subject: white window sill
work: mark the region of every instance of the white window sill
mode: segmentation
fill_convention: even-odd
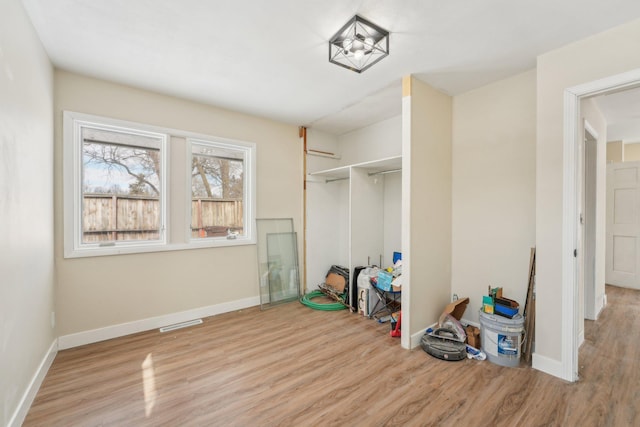
[[[215,248],[230,247],[256,244],[255,239],[245,238],[237,238],[235,239],[210,239],[194,240],[188,243],[164,244],[127,245],[117,246],[84,248],[76,250],[64,250],[64,258],[80,258],[106,256],[146,253],[189,250],[196,249]]]

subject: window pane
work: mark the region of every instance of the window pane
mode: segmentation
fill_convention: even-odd
[[[243,221],[244,215],[244,157],[245,153],[241,150],[213,145],[192,143],[191,170],[192,203],[191,212],[191,238],[221,237],[232,238],[244,235]]]
[[[160,189],[161,159],[160,155],[161,139],[148,136],[89,127],[84,126],[81,131],[82,148],[82,243],[88,243],[118,241],[147,241],[160,239],[161,220]]]

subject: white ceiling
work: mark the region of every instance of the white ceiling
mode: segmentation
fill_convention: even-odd
[[[598,107],[605,117],[607,124],[607,141],[622,141],[626,143],[640,143],[640,88],[634,88],[628,90],[602,95],[595,98]]]
[[[640,0],[486,0],[482,1],[402,0],[29,0],[22,1],[54,65],[62,69],[298,125],[304,125],[338,134],[399,114],[401,109],[400,82],[402,76],[411,74],[452,96],[534,67],[536,55],[640,17]],[[356,13],[390,31],[390,55],[361,75],[328,62],[328,39]]]

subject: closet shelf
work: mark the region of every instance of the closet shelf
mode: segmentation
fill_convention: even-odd
[[[309,176],[314,177],[322,177],[330,180],[350,178],[350,168],[358,168],[366,170],[370,174],[374,174],[400,170],[402,167],[402,156],[395,156],[373,161],[358,163],[310,173]]]

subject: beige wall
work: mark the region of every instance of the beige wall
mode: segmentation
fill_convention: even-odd
[[[40,365],[47,356],[55,338],[51,322],[54,300],[53,209],[53,124],[52,115],[53,93],[53,76],[52,67],[27,17],[19,0],[2,1],[0,17],[0,237],[0,421],[0,425],[20,425],[30,402],[28,395],[23,407],[19,405]]]
[[[628,143],[624,145],[623,151],[624,155],[622,160],[626,162],[629,161],[640,161],[640,143]]]
[[[624,159],[624,152],[625,146],[622,141],[612,141],[607,143],[606,148],[606,158],[607,162],[622,162]]]
[[[453,103],[452,266],[452,292],[461,297],[470,297],[470,303],[464,315],[466,319],[477,323],[483,295],[487,294],[487,285],[503,287],[505,296],[517,300],[524,310],[527,289],[530,248],[535,246],[535,156],[536,72],[532,70],[454,97]]]
[[[424,332],[424,328],[436,322],[450,298],[451,274],[451,180],[452,98],[440,92],[413,77],[405,77],[403,81],[403,122],[402,221],[403,283],[402,303],[403,307],[403,326],[402,345],[406,348],[416,344],[409,341]]]
[[[637,44],[640,39],[640,19],[630,23],[566,46],[538,57],[537,66],[537,122],[536,169],[536,212],[537,282],[536,351],[533,365],[549,372],[559,372],[561,368],[561,325],[563,302],[561,297],[563,281],[562,253],[563,247],[563,144],[564,92],[567,88],[628,71],[640,67],[640,51]]]
[[[397,116],[345,134],[338,137],[341,154],[340,165],[347,165],[377,160],[384,158],[398,156],[402,155],[402,116]]]
[[[57,298],[60,336],[98,329],[173,313],[240,301],[258,303],[256,245],[72,259],[63,259],[62,200],[62,111],[67,110],[257,143],[257,218],[293,218],[296,231],[301,231],[302,193],[302,148],[296,127],[263,119],[61,71],[55,72],[55,235],[58,291]],[[185,199],[186,186],[173,185],[171,197]],[[302,233],[298,233],[300,246]]]

